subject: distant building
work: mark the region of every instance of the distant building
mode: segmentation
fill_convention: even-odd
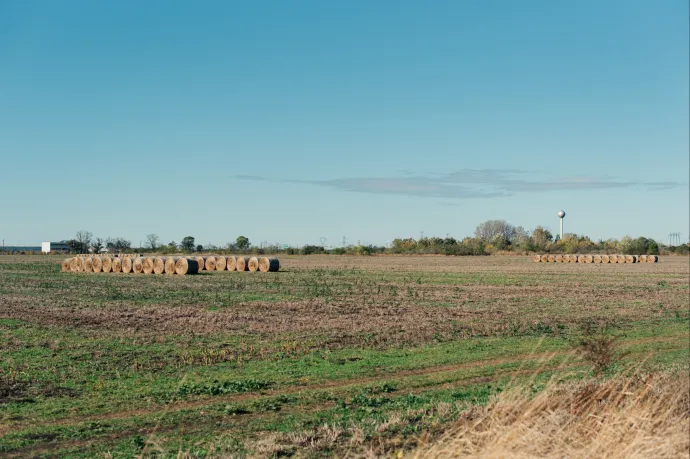
[[[38,253],[42,250],[40,246],[3,246],[0,249],[3,253],[28,253],[33,252]]]
[[[41,249],[41,253],[52,253],[50,252],[59,253],[70,253],[70,246],[66,242],[62,241],[63,242],[42,242]]]

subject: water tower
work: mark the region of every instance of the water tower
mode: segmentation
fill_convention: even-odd
[[[560,240],[563,240],[563,220],[566,214],[563,210],[561,210],[558,212],[558,216],[560,220]]]

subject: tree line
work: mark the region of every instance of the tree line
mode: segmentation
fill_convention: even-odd
[[[67,241],[73,252],[82,253],[92,252],[97,253],[106,248],[110,252],[156,252],[160,253],[199,252],[271,254],[326,254],[345,255],[404,254],[434,254],[478,256],[499,253],[527,254],[532,253],[562,253],[566,254],[585,253],[652,254],[670,253],[688,254],[690,245],[667,246],[650,238],[626,236],[620,239],[613,239],[593,241],[588,236],[571,233],[564,234],[563,239],[540,226],[529,231],[520,226],[514,226],[504,220],[490,220],[477,225],[473,236],[460,239],[449,237],[395,238],[389,246],[365,245],[350,245],[345,247],[329,248],[318,245],[306,245],[298,248],[269,245],[259,247],[253,246],[247,237],[241,236],[222,247],[197,245],[193,236],[185,236],[180,242],[172,241],[163,245],[156,234],[147,234],[144,247],[133,247],[131,241],[121,238],[99,238],[84,230],[78,231],[74,239]]]

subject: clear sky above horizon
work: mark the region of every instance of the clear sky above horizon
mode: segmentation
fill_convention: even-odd
[[[397,237],[470,236],[479,222],[500,218],[529,229],[541,225],[558,230],[557,210],[566,210],[565,230],[598,239],[643,235],[667,242],[670,231],[690,235],[689,164],[689,13],[687,0],[404,1],[117,1],[0,1],[0,236],[7,245],[36,245],[39,241],[69,239],[81,228],[103,237],[126,237],[136,245],[149,233],[157,233],[163,243],[192,235],[198,243],[222,245],[243,234],[256,244],[265,241],[294,245],[349,242],[385,244]]]

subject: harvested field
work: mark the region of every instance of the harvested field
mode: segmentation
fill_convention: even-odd
[[[562,375],[576,381],[592,377],[592,363],[575,350],[582,337],[592,333],[615,335],[620,358],[605,371],[616,373],[633,364],[643,372],[687,370],[690,361],[688,311],[690,266],[687,258],[664,257],[655,264],[534,263],[530,257],[344,256],[281,256],[280,271],[264,275],[203,272],[196,276],[79,275],[61,272],[61,257],[0,256],[0,456],[124,457],[155,455],[257,456],[339,456],[369,452],[379,456],[413,450],[422,439],[440,435],[473,409],[484,405],[507,384],[530,384],[531,391],[543,388],[552,375]],[[194,269],[197,260],[176,259],[182,269]]]

